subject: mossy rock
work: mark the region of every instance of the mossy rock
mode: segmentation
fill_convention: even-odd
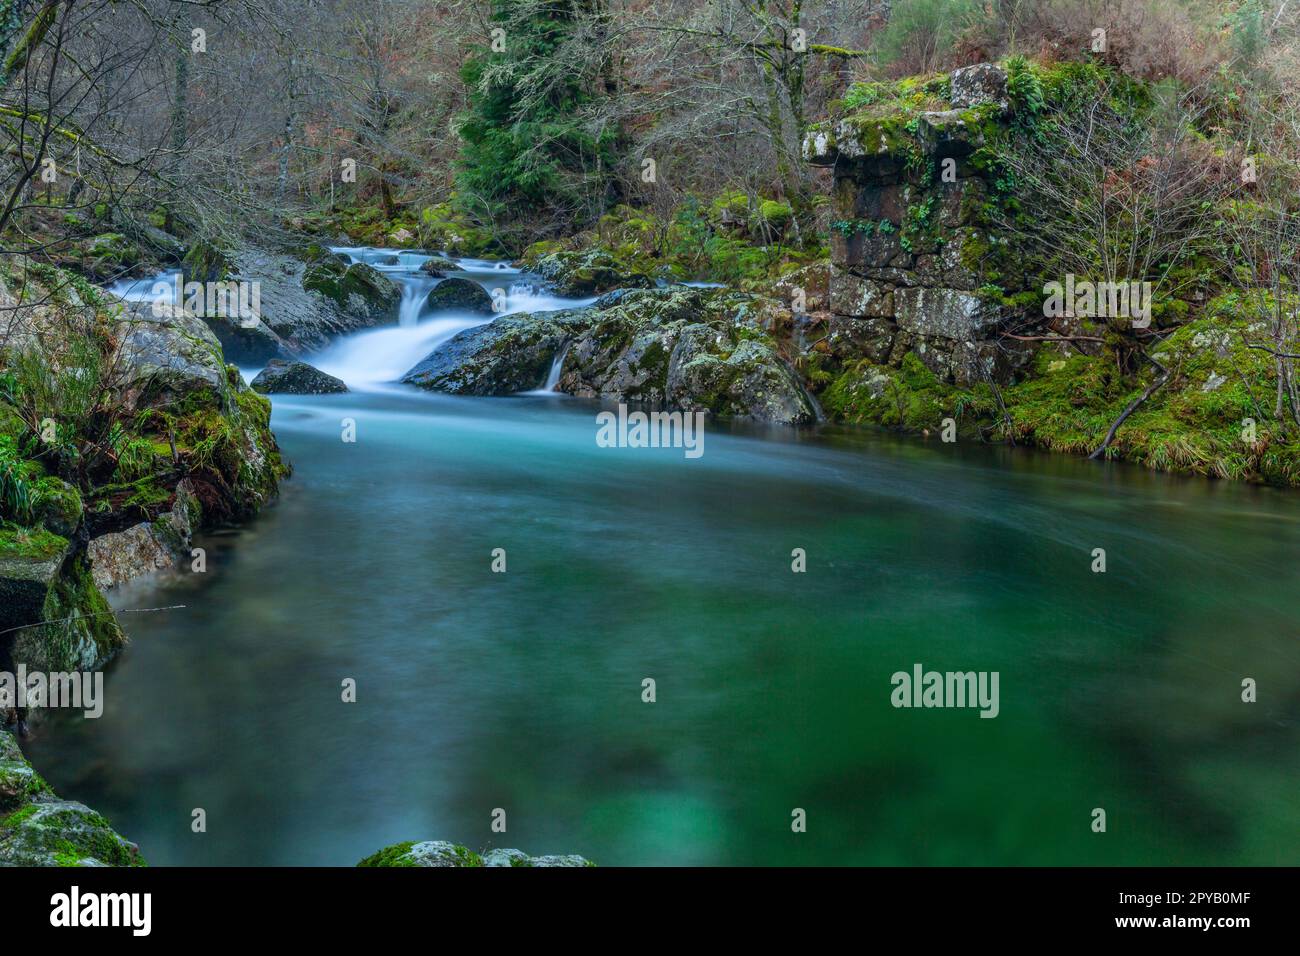
[[[33,770],[10,733],[0,730],[0,866],[146,866],[137,846],[116,833],[102,816],[82,804],[59,799]]]
[[[84,505],[79,491],[68,483],[56,477],[50,476],[38,480],[35,484],[35,499],[34,512],[38,521],[56,535],[68,538],[76,532],[84,512]]]
[[[198,241],[187,250],[182,261],[182,270],[187,281],[224,281],[231,275],[232,265],[227,251],[208,241]]]
[[[455,261],[444,256],[433,255],[419,265],[420,271],[434,278],[442,278],[451,272],[463,271]]]
[[[771,200],[763,200],[759,206],[759,214],[762,222],[779,231],[783,231],[794,220],[794,209],[787,203]]]
[[[611,252],[601,247],[578,252],[556,252],[545,256],[538,261],[534,269],[548,284],[558,296],[584,297],[622,288],[652,288],[655,284],[653,278],[637,266],[619,258]]]
[[[480,284],[472,280],[463,278],[449,278],[441,280],[428,294],[425,305],[428,310],[439,311],[453,310],[485,315],[493,313],[493,299]]]
[[[357,867],[434,867],[457,868],[496,867],[589,867],[595,865],[583,857],[574,855],[533,857],[516,849],[496,849],[479,854],[461,845],[443,841],[427,841],[419,843],[407,842],[390,846],[362,860]]]
[[[317,257],[309,263],[303,274],[302,285],[308,291],[319,293],[343,308],[355,307],[358,303],[371,314],[391,310],[400,299],[400,290],[394,282],[366,263],[346,263],[337,256]]]

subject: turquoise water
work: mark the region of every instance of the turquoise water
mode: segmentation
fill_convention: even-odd
[[[243,529],[205,538],[209,572],[130,597],[134,606],[185,604],[184,610],[124,617],[134,642],[109,668],[103,719],[48,718],[28,753],[58,791],[97,808],[158,864],[351,864],[389,843],[427,839],[582,854],[602,864],[1296,864],[1300,859],[1300,588],[1300,513],[1292,495],[1007,450],[906,441],[859,431],[766,432],[709,425],[703,458],[687,460],[680,449],[599,449],[594,404],[559,398],[466,399],[398,391],[275,400],[273,426],[296,471],[277,506]],[[982,720],[974,709],[894,709],[890,676],[919,662],[928,669],[999,672],[1000,716]],[[1258,680],[1259,702],[1241,702],[1242,678]],[[791,549],[807,550],[807,573],[791,573]],[[357,680],[357,703],[340,702],[340,681]],[[340,441],[342,418],[357,420],[356,444]],[[207,833],[190,832],[194,807],[207,810]],[[491,573],[492,549],[506,549],[507,573]],[[507,810],[507,833],[491,832],[493,809]],[[806,810],[807,833],[791,832],[792,809]],[[1107,549],[1107,573],[1090,571],[1097,547]],[[1096,807],[1107,811],[1107,832],[1090,829]],[[656,680],[656,703],[641,701],[645,677]]]

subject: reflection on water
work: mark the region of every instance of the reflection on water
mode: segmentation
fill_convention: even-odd
[[[905,442],[857,431],[709,430],[702,459],[687,461],[678,449],[598,449],[593,406],[559,398],[464,399],[392,392],[276,400],[273,426],[297,470],[278,505],[244,530],[206,538],[209,571],[137,599],[186,610],[127,617],[134,642],[109,669],[105,717],[47,719],[29,753],[55,788],[100,810],[156,864],[343,864],[400,840],[435,839],[585,855],[602,864],[1294,864],[1300,857],[1300,595],[1295,572],[1300,532],[1293,496],[1025,453]],[[889,676],[918,662],[931,670],[999,670],[1002,713],[991,721],[970,710],[893,710]],[[1259,681],[1259,703],[1240,702],[1243,677]],[[357,419],[357,443],[340,442],[341,418]],[[508,834],[489,831],[495,807],[508,810]],[[807,550],[808,572],[790,573],[791,549]],[[192,808],[207,810],[208,833],[190,832]],[[507,550],[508,573],[490,573],[492,549]],[[340,681],[357,680],[358,702],[340,703]],[[794,807],[807,810],[807,833],[790,832]],[[1095,807],[1107,810],[1108,833],[1090,832]],[[657,703],[641,702],[643,678],[656,679]],[[1107,573],[1089,570],[1097,547],[1107,550]]]

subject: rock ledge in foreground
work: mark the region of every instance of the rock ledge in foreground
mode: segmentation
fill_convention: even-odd
[[[358,867],[590,867],[596,864],[578,855],[560,855],[530,856],[517,849],[496,849],[477,854],[463,846],[444,841],[426,841],[418,843],[399,843],[383,849],[358,863]]]
[[[82,804],[59,799],[26,761],[13,736],[0,730],[0,867],[63,866],[96,867],[146,865],[137,846],[118,835],[101,816]]]

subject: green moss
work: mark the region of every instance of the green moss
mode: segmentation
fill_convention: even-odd
[[[48,855],[58,866],[76,867],[97,863],[109,866],[134,867],[147,865],[138,853],[110,828],[106,821],[97,814],[84,810],[67,810],[33,819],[40,810],[40,805],[32,805],[32,812],[24,821],[24,831],[19,838],[23,841],[27,853],[32,856]]]
[[[94,663],[105,661],[124,645],[126,640],[113,611],[93,581],[90,565],[84,554],[79,554],[66,564],[47,595],[42,613],[42,619],[49,622],[42,627],[46,657],[52,670],[73,670],[82,665],[81,653],[92,653]]]
[[[383,867],[414,866],[415,864],[408,855],[415,842],[405,842],[386,847],[359,862],[357,867]]]
[[[29,804],[9,814],[0,820],[0,828],[16,828],[24,822],[32,817],[39,810],[38,805],[34,804]]]
[[[85,252],[88,257],[99,259],[102,263],[128,266],[135,264],[140,257],[138,248],[121,233],[105,233],[91,239],[87,245]]]
[[[457,858],[461,866],[470,867],[481,867],[484,865],[482,857],[478,854],[461,845],[453,845],[453,853]]]
[[[22,528],[14,526],[6,526],[0,529],[0,558],[5,558],[35,561],[45,561],[58,557],[67,551],[69,544],[67,539],[43,528]]]
[[[231,265],[227,252],[211,242],[200,240],[191,246],[182,260],[182,270],[187,281],[224,281],[231,273]]]
[[[381,309],[390,304],[394,297],[392,285],[375,268],[363,263],[346,264],[336,257],[319,257],[308,265],[302,281],[304,289],[320,293],[341,306],[347,306],[354,295],[360,297],[371,309]]]
[[[71,535],[79,525],[84,509],[82,497],[76,488],[58,478],[50,476],[37,480],[34,484],[34,510],[39,521],[48,526],[52,531],[65,536]]]
[[[988,388],[982,385],[974,389],[961,389],[942,382],[912,353],[907,353],[898,369],[864,361],[850,367],[834,378],[821,395],[822,408],[836,420],[857,424],[872,424],[912,432],[936,431],[942,428],[943,419],[951,417],[956,422],[959,435],[978,438],[980,425],[988,420],[995,406],[995,400]]]

